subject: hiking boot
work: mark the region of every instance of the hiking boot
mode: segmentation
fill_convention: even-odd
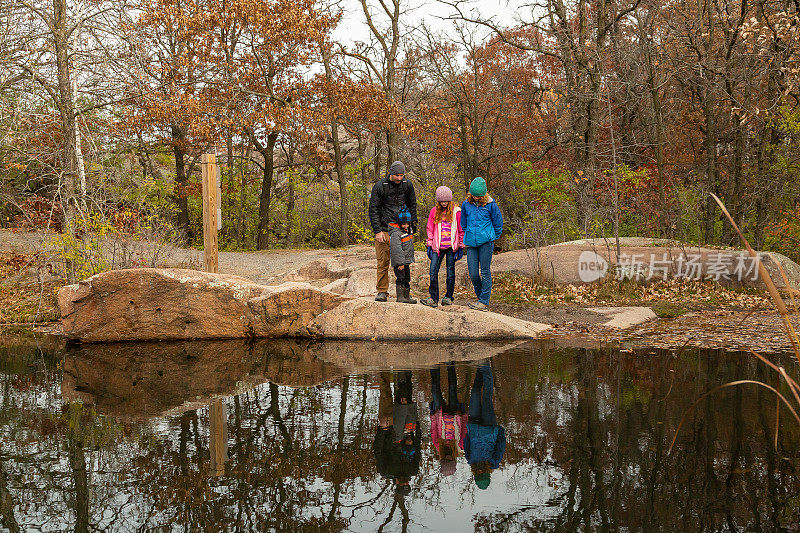
[[[408,301],[407,303],[415,304],[418,303],[418,300],[412,297],[410,293],[411,291],[410,287],[405,289],[405,294],[406,298]]]
[[[377,302],[387,302],[388,298],[388,293],[384,292],[379,292],[375,298],[376,303]]]
[[[398,293],[397,302],[399,303],[416,304],[417,300],[410,297],[410,288],[405,288],[397,287],[397,295]]]
[[[481,302],[471,302],[466,305],[470,308],[470,309],[482,311],[488,311],[488,306],[485,304]]]
[[[448,297],[444,297],[443,299],[442,297],[441,304],[443,306],[448,306],[453,304],[453,299]]]
[[[438,305],[437,301],[433,299],[432,300],[431,296],[420,301],[421,304],[431,307],[436,308]],[[442,303],[443,303],[444,306],[444,300]]]

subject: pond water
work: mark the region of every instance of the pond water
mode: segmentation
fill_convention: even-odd
[[[246,530],[402,531],[658,530],[796,530],[800,527],[799,434],[784,409],[775,451],[776,397],[753,385],[725,389],[702,399],[686,417],[670,453],[669,448],[683,415],[704,392],[736,379],[775,380],[762,365],[744,353],[686,349],[681,352],[562,348],[547,343],[497,344],[239,342],[127,344],[65,348],[49,343],[5,339],[0,345],[0,529],[13,531]],[[454,462],[440,460],[430,430],[458,441],[465,419],[468,432]],[[446,409],[430,416],[437,377]],[[457,381],[451,402],[449,383]]]

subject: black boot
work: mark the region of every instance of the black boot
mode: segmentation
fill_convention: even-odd
[[[417,303],[417,299],[411,298],[410,293],[410,287],[406,287],[404,288],[403,289],[403,294],[404,298],[402,303],[415,304]]]
[[[407,303],[404,288],[398,284],[397,286],[396,284],[396,292],[397,296],[396,301],[399,303]]]

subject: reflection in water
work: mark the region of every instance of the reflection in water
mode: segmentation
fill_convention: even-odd
[[[466,435],[467,423],[467,415],[463,403],[458,400],[458,384],[455,363],[451,360],[447,365],[448,397],[445,402],[441,389],[441,377],[440,364],[430,370],[431,390],[430,413],[431,441],[440,461],[440,470],[443,477],[455,474],[456,460],[459,454],[459,449],[463,450]]]
[[[228,447],[228,427],[227,422],[226,409],[221,399],[216,399],[209,405],[210,441],[209,448],[210,452],[211,470],[215,476],[220,476],[224,474],[225,463],[228,459],[227,451]]]
[[[467,436],[465,440],[465,456],[471,467],[475,483],[477,487],[484,490],[488,488],[491,480],[491,471],[499,467],[506,448],[506,438],[505,429],[498,424],[493,402],[494,380],[490,361],[486,361],[478,367],[470,394],[467,430]]]
[[[705,391],[731,380],[772,377],[748,355],[707,351],[622,353],[609,350],[556,349],[542,344],[485,348],[493,357],[487,362],[478,346],[454,359],[451,349],[444,350],[441,369],[414,351],[412,370],[390,370],[375,363],[375,343],[348,353],[313,344],[266,345],[186,343],[89,347],[64,354],[29,346],[0,346],[0,529],[89,530],[173,529],[180,530],[514,530],[659,529],[670,530],[799,528],[798,428],[786,422],[774,450],[775,397],[759,388],[739,387],[708,396],[686,419],[672,454],[666,452],[683,412]],[[442,443],[465,441],[444,457]],[[419,417],[419,408],[427,403],[431,417]],[[387,357],[381,346],[384,365],[399,365]],[[447,378],[446,399],[440,380]]]

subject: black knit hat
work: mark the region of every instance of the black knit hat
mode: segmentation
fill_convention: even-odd
[[[394,161],[390,167],[388,174],[391,175],[405,175],[406,171],[404,164],[400,161]]]

